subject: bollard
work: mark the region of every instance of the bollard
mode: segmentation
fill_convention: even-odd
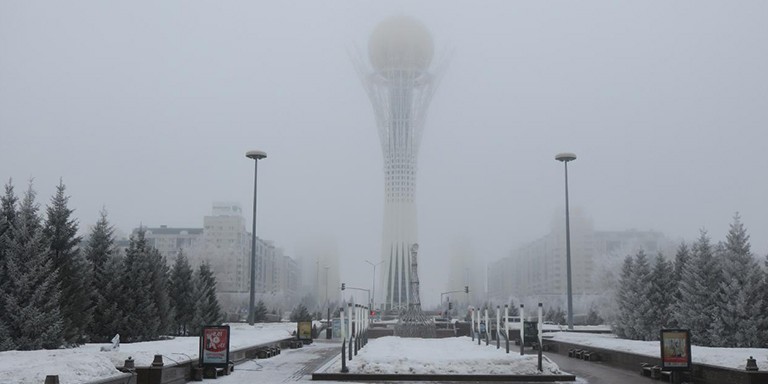
[[[342,360],[341,358],[342,365],[341,372],[344,373],[348,373],[349,371],[347,367],[346,366],[346,355],[345,357],[346,351],[346,339],[344,339],[342,345],[342,355],[341,353]]]
[[[358,352],[359,346],[359,337],[355,337],[354,340],[354,354],[356,357]]]
[[[59,379],[58,375],[47,375],[45,378],[44,384],[59,384]]]
[[[162,355],[156,354],[148,372],[148,379],[147,384],[161,384],[162,380],[162,376],[163,368],[164,364]]]
[[[351,361],[352,360],[353,348],[352,337],[350,336],[349,344],[348,359],[349,360]]]
[[[750,356],[748,360],[747,358],[747,363],[745,369],[748,371],[758,371],[759,369],[756,363],[756,360],[752,357],[754,356]]]
[[[124,369],[134,369],[135,367],[134,361],[130,355],[129,358],[125,360],[124,361]]]

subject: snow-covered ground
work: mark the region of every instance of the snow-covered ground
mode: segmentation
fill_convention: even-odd
[[[388,337],[371,340],[348,365],[353,372],[376,373],[416,372],[421,373],[471,373],[498,374],[511,373],[536,374],[537,363],[534,354],[521,357],[516,353],[506,354],[504,348],[497,350],[494,345],[476,344],[467,337],[425,340]],[[110,344],[88,344],[79,348],[35,351],[12,351],[0,352],[0,381],[4,384],[41,384],[46,375],[58,374],[61,384],[80,384],[98,380],[120,373],[114,368],[121,365],[130,355],[138,366],[150,365],[156,353],[162,355],[166,365],[177,361],[198,358],[198,337],[178,337],[171,340],[124,344],[116,351],[100,352],[100,348]],[[236,373],[227,377],[226,383],[252,383],[254,375],[285,379],[291,377],[295,380],[311,374],[304,365],[313,360],[317,360],[330,349],[338,348],[337,342],[329,343],[324,341],[296,350],[284,350],[282,354],[270,359],[247,362],[236,367]],[[659,353],[659,343],[618,339],[614,335],[558,332],[544,334],[558,340],[587,346],[624,351],[657,357]],[[711,348],[693,346],[692,351],[693,362],[742,369],[750,355],[754,357],[761,371],[768,370],[768,349]],[[297,328],[294,322],[250,326],[243,324],[232,324],[231,349],[274,341],[288,337]],[[545,361],[545,373],[556,371],[556,366]],[[329,369],[341,369],[337,358],[336,365]]]
[[[640,341],[620,339],[612,334],[599,334],[557,332],[544,334],[555,340],[600,348],[629,352],[654,357],[660,357],[660,346],[658,341]],[[740,369],[745,368],[747,358],[751,356],[756,359],[760,371],[768,370],[768,349],[762,348],[730,348],[702,347],[693,345],[691,351],[691,357],[694,364],[705,364]]]
[[[177,337],[170,340],[125,344],[120,344],[119,350],[100,352],[101,347],[112,344],[87,344],[78,348],[68,349],[28,351],[10,351],[0,352],[0,382],[7,384],[38,384],[43,383],[46,375],[59,375],[60,384],[80,384],[119,374],[121,373],[114,367],[123,365],[124,361],[130,357],[134,360],[136,366],[147,366],[151,364],[156,354],[161,354],[166,365],[179,361],[198,358],[199,337]],[[296,323],[270,323],[251,326],[244,324],[231,324],[230,350],[287,338],[296,330]]]
[[[372,340],[348,363],[349,373],[380,374],[507,374],[539,374],[537,356],[533,355],[522,356],[517,353],[506,354],[505,349],[498,349],[494,346],[478,345],[468,337],[433,339],[418,339],[389,336]],[[544,358],[543,364],[544,374],[561,374],[556,364]],[[337,372],[342,368],[340,360],[334,363],[328,370]]]

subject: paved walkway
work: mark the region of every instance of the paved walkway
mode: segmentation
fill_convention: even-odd
[[[618,383],[625,384],[650,384],[659,382],[646,377],[640,376],[639,371],[631,371],[614,367],[608,366],[600,362],[595,362],[585,361],[552,352],[544,354],[558,365],[561,370],[568,372],[577,376],[578,380],[591,384],[614,384]]]

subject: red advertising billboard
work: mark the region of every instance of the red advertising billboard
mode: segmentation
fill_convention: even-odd
[[[660,340],[661,352],[662,370],[674,371],[677,370],[690,370],[691,366],[691,356],[690,331],[686,329],[662,329]]]
[[[229,360],[230,330],[230,326],[204,326],[200,338],[200,363],[203,365],[226,367]]]

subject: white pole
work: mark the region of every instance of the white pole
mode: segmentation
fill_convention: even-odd
[[[352,328],[353,318],[353,312],[352,305],[350,302],[348,305],[348,313],[349,321],[348,328],[348,332],[350,340],[351,340],[354,335],[353,334]]]
[[[539,347],[542,348],[543,346],[542,342],[543,330],[543,310],[542,303],[538,303],[538,325]]]
[[[509,322],[508,305],[505,305],[505,312],[504,316],[505,320],[505,334],[508,339],[509,337]]]
[[[496,310],[496,331],[497,345],[497,349],[501,348],[500,347],[500,320],[500,306],[497,305]]]
[[[471,336],[474,337],[475,327],[475,313],[474,308],[470,307],[469,309],[470,311],[471,322],[471,326],[470,333],[471,331]]]
[[[485,313],[485,318],[486,338],[486,345],[488,345],[488,342],[490,331],[488,311],[487,306],[485,309],[484,315]]]
[[[520,304],[520,335],[521,355],[525,354],[524,353],[524,325],[525,321],[524,310],[524,304]]]
[[[341,337],[343,341],[346,338],[345,319],[343,307],[340,312],[340,319],[341,325],[340,324]]]

